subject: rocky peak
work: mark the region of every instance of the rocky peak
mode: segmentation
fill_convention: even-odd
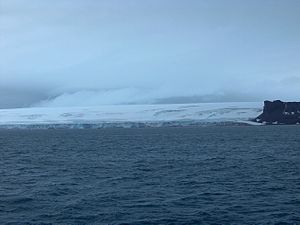
[[[295,124],[300,123],[300,102],[283,102],[279,100],[274,100],[276,101],[264,101],[264,106],[263,113],[256,118],[255,121],[257,122],[269,124]]]

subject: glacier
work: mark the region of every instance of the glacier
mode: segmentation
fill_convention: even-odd
[[[186,104],[176,104],[136,105],[105,105],[93,107],[68,107],[64,108],[48,107],[39,107],[8,109],[0,109],[0,128],[93,128],[116,127],[150,127],[173,126],[198,125],[211,125],[242,124],[259,125],[250,121],[262,112],[263,105],[258,102],[233,102],[231,103],[208,103]]]

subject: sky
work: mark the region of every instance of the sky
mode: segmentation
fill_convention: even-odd
[[[300,0],[294,0],[122,0],[0,0],[0,108],[39,106],[48,107],[87,106],[109,104],[137,104],[248,101],[257,101],[277,99],[300,101]]]

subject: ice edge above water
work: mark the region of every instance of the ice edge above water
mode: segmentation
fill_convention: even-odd
[[[73,128],[92,127],[98,128],[101,127],[129,127],[152,126],[156,127],[165,126],[203,125],[222,124],[241,124],[258,125],[249,120],[258,116],[262,111],[262,104],[257,102],[242,102],[236,103],[209,103],[187,104],[150,105],[108,105],[92,107],[47,108],[32,108],[0,109],[0,127],[4,128],[27,127],[67,127]]]

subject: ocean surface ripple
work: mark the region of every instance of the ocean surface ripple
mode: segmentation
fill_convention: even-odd
[[[300,126],[263,126],[257,127],[233,126],[229,127],[167,128],[79,130],[0,130],[0,224],[152,224],[300,224]]]

